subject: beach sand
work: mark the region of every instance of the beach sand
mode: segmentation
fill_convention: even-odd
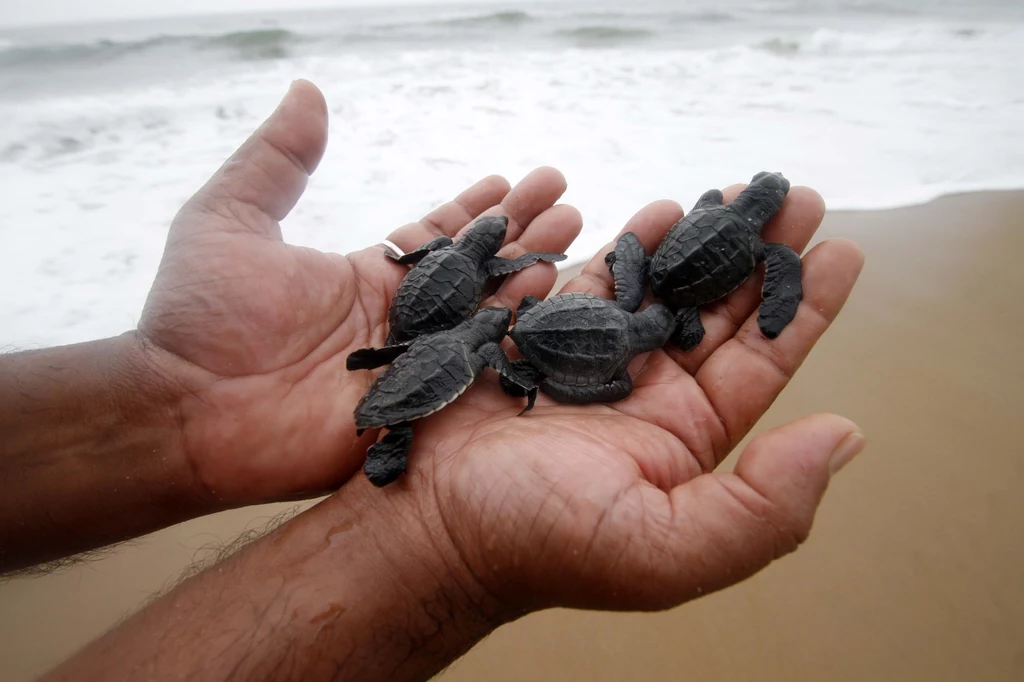
[[[807,545],[745,583],[667,612],[655,614],[606,614],[557,610],[536,614],[499,630],[441,676],[446,682],[524,680],[1004,680],[1024,678],[1024,450],[1021,446],[1024,374],[1024,191],[949,196],[923,206],[887,211],[830,213],[816,240],[841,236],[856,240],[868,255],[864,273],[845,309],[754,433],[813,412],[835,412],[857,420],[869,438],[869,447],[830,487]],[[52,575],[0,585],[0,679],[18,682],[39,674],[136,608],[207,548],[231,540],[240,530],[261,528],[274,515],[291,504],[230,512],[174,527],[121,547],[101,559]]]

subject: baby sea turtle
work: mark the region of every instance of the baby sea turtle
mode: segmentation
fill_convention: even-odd
[[[525,378],[526,385],[540,383],[540,389],[556,401],[570,403],[609,402],[626,398],[632,392],[632,381],[626,370],[628,364],[638,354],[656,349],[667,342],[674,330],[674,314],[665,306],[657,302],[637,314],[644,297],[645,255],[643,247],[633,233],[626,233],[618,241],[615,250],[605,258],[614,275],[616,302],[586,293],[560,294],[544,301],[531,297],[525,297],[519,308],[517,321],[509,334],[526,360],[513,363],[514,372]],[[504,376],[501,383],[508,393],[516,395],[517,388]]]
[[[470,317],[479,303],[488,279],[518,271],[539,261],[555,263],[565,259],[565,254],[541,253],[528,253],[511,260],[495,256],[505,240],[508,217],[485,217],[477,220],[461,239],[454,243],[450,237],[440,236],[402,257],[386,251],[387,256],[401,264],[415,265],[402,281],[392,301],[389,312],[390,334],[387,343],[402,343],[423,334],[449,329]]]
[[[530,397],[526,410],[532,408],[536,395],[535,387],[516,382],[510,362],[499,344],[506,334],[513,313],[507,308],[483,308],[469,319],[450,330],[421,336],[411,342],[379,348],[360,349],[349,355],[346,362],[348,370],[368,369],[391,364],[372,384],[355,409],[355,422],[360,434],[366,429],[387,427],[389,431],[383,439],[368,449],[364,470],[370,481],[378,488],[394,481],[405,471],[413,434],[412,421],[433,414],[452,402],[467,390],[486,365],[500,372],[513,387],[516,395]]]
[[[774,339],[795,316],[802,294],[800,257],[792,248],[780,243],[764,243],[760,236],[762,228],[780,209],[790,187],[790,182],[778,173],[761,172],[755,175],[749,185],[730,204],[724,204],[721,190],[710,190],[700,197],[692,212],[673,227],[649,261],[649,273],[652,292],[676,311],[676,330],[672,340],[685,351],[698,346],[705,333],[697,307],[722,298],[734,290],[753,273],[758,263],[765,261],[766,271],[758,320],[761,331],[767,338]]]

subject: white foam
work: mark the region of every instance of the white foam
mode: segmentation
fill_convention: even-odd
[[[309,57],[201,73],[191,80],[132,91],[0,103],[0,183],[5,195],[0,207],[0,345],[56,344],[112,335],[135,325],[174,213],[274,106],[292,78],[309,77],[324,89],[331,107],[331,138],[327,154],[300,205],[284,224],[285,236],[293,243],[344,253],[378,242],[389,230],[424,214],[485,174],[499,172],[514,181],[537,165],[552,164],[565,172],[571,186],[565,198],[585,215],[585,231],[569,251],[569,263],[594,253],[640,206],[657,199],[674,198],[688,207],[707,188],[745,181],[758,170],[780,170],[795,183],[813,185],[832,208],[881,208],[924,201],[947,192],[1024,186],[1022,31],[1020,24],[982,25],[984,39],[954,34],[950,25],[876,31],[811,30],[795,37],[796,53],[766,51],[758,40],[707,50],[441,50]]]

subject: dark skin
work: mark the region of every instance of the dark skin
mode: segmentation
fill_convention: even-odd
[[[153,603],[54,671],[48,679],[426,679],[503,623],[548,606],[649,610],[671,607],[745,578],[804,541],[829,480],[864,446],[855,424],[834,415],[815,415],[760,435],[745,448],[732,473],[714,469],[760,418],[843,305],[863,264],[859,249],[845,240],[824,241],[803,257],[805,302],[779,339],[767,340],[757,330],[758,282],[752,281],[705,313],[706,338],[693,353],[658,350],[633,361],[634,392],[620,403],[567,407],[542,396],[533,412],[519,417],[523,402],[503,395],[494,376],[484,376],[457,403],[418,423],[407,475],[386,489],[374,489],[359,472],[365,450],[380,434],[355,436],[351,410],[375,373],[343,371],[349,350],[384,343],[388,297],[405,271],[385,259],[379,246],[344,257],[283,244],[279,226],[323,152],[326,110],[314,86],[299,82],[281,108],[185,208],[173,224],[163,262],[138,331],[102,343],[2,358],[0,426],[6,445],[0,463],[14,497],[4,496],[0,538],[8,568],[67,553],[76,543],[97,545],[220,508],[341,488],[324,501]],[[454,236],[482,212],[510,215],[508,258],[526,251],[563,251],[581,227],[578,212],[554,205],[565,186],[558,172],[541,168],[511,190],[497,177],[484,180],[424,221],[401,228],[391,238],[407,252],[441,233]],[[803,250],[820,222],[824,207],[814,190],[794,187],[765,237]],[[507,279],[491,303],[513,307],[525,295],[545,296],[554,281],[554,268],[538,264]],[[649,252],[683,212],[672,202],[657,202],[640,211],[625,228],[637,234]],[[611,296],[612,281],[603,260],[607,247],[565,289]],[[52,541],[41,548],[13,517]]]

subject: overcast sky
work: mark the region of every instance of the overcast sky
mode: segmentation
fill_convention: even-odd
[[[301,0],[297,1],[278,0],[104,0],[0,0],[0,24],[5,26],[41,23],[64,23],[93,20],[199,14],[311,7],[330,7],[383,4],[425,4],[439,0],[394,0],[379,3],[372,0]],[[460,4],[495,4],[501,0],[455,0]]]

